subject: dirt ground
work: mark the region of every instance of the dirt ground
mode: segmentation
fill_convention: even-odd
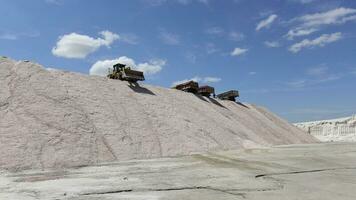
[[[78,200],[116,200],[201,199],[213,200],[218,199],[259,199],[263,200],[274,199],[321,199],[325,200],[348,199],[352,200],[356,199],[356,143],[333,144],[324,144],[292,145],[268,148],[233,151],[225,151],[180,157],[128,161],[62,170],[9,172],[4,170],[0,175],[0,199],[35,200],[39,199]]]

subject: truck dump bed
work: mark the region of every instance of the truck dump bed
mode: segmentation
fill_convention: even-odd
[[[222,100],[226,100],[235,101],[237,96],[238,98],[239,96],[239,92],[236,90],[231,90],[226,92],[225,92],[218,95],[217,96],[218,98]]]
[[[198,93],[202,95],[203,96],[209,97],[212,95],[210,94],[215,94],[215,90],[214,87],[208,86],[203,86],[199,87]]]
[[[182,90],[182,91],[194,93],[194,94],[198,92],[199,88],[199,86],[197,82],[193,81],[189,81],[175,86],[173,88],[175,89]]]

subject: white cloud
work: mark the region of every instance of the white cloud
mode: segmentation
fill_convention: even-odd
[[[17,40],[23,38],[30,38],[39,37],[40,35],[41,34],[37,31],[29,31],[25,32],[13,31],[10,31],[6,32],[0,32],[0,39],[7,40]]]
[[[208,34],[213,35],[222,35],[224,33],[224,29],[223,29],[220,27],[211,27],[207,29],[204,31]]]
[[[292,45],[288,50],[294,53],[297,53],[303,49],[304,48],[312,48],[317,46],[322,47],[329,43],[331,43],[339,40],[342,38],[342,34],[339,32],[331,34],[324,34],[317,38],[313,40],[306,39],[298,43]]]
[[[296,37],[309,35],[319,30],[316,28],[307,28],[305,29],[295,29],[289,30],[289,31],[286,36],[289,40],[293,40],[295,36]]]
[[[312,14],[308,14],[297,18],[292,19],[291,22],[297,22],[301,23],[294,28],[288,31],[287,35],[286,35],[288,39],[292,39],[295,37],[308,35],[317,31],[321,29],[322,26],[332,25],[343,24],[350,21],[356,21],[356,9],[340,7],[341,8],[337,8],[324,12],[316,13]]]
[[[340,79],[346,75],[345,73],[338,73],[330,72],[328,67],[324,65],[320,65],[320,66],[313,67],[306,70],[305,75],[306,73],[306,76],[300,79],[295,80],[287,82],[285,84],[293,88],[304,88],[308,86],[311,86],[333,81]]]
[[[355,20],[356,9],[349,8],[345,8],[341,7],[342,8],[337,8],[326,12],[320,13],[311,14],[302,16],[298,20],[303,22],[303,26],[309,27],[313,27],[323,25],[338,24],[342,24],[346,22],[351,20]]]
[[[208,4],[209,2],[209,0],[176,0],[171,2],[176,2],[182,5],[187,5],[191,3],[196,2],[204,4]],[[170,2],[172,1],[164,0],[144,0],[144,2],[145,2],[152,6],[159,6],[165,3]]]
[[[120,34],[120,40],[129,44],[135,45],[139,43],[139,38],[136,34],[128,33],[123,33],[125,34]]]
[[[314,76],[321,76],[326,74],[328,70],[328,67],[324,66],[319,66],[317,67],[309,68],[306,72],[307,75]]]
[[[297,80],[293,81],[290,81],[286,83],[287,85],[294,88],[298,88],[305,87],[307,83],[307,81],[305,80]]]
[[[214,43],[207,43],[206,46],[206,50],[207,54],[212,54],[220,51],[215,45]]]
[[[230,54],[232,56],[239,56],[244,54],[247,53],[248,49],[239,48],[235,48]]]
[[[184,83],[189,81],[193,81],[207,84],[210,83],[216,83],[221,81],[223,79],[216,77],[204,77],[196,76],[190,79],[186,79],[178,81],[173,82],[172,85],[173,86]]]
[[[256,72],[252,71],[247,74],[251,75],[256,75],[258,73]]]
[[[93,64],[89,71],[89,74],[92,75],[106,76],[108,72],[108,69],[111,69],[114,64],[120,63],[125,64],[135,69],[142,71],[147,75],[152,75],[156,74],[162,70],[164,65],[167,64],[165,60],[158,59],[154,59],[147,62],[136,64],[134,60],[128,57],[124,56],[122,56],[117,59],[109,60],[100,60]]]
[[[115,40],[119,39],[119,35],[116,34],[109,31],[103,31],[99,33],[103,38],[93,38],[89,36],[75,33],[71,33],[66,35],[61,36],[57,42],[56,46],[52,50],[52,54],[59,57],[72,58],[79,58],[83,59],[88,55],[96,51],[103,46],[109,47]]]
[[[307,4],[312,3],[318,1],[316,0],[289,0],[291,1],[300,3],[305,4]]]
[[[45,2],[49,4],[60,5],[62,4],[62,0],[45,0]]]
[[[258,23],[256,27],[256,31],[258,31],[262,29],[263,28],[269,28],[276,19],[278,16],[274,14],[273,14],[268,17],[268,18],[263,20]]]
[[[235,41],[240,41],[244,39],[245,37],[246,36],[242,33],[233,31],[231,32],[230,32],[228,37],[229,37],[230,40]]]
[[[221,78],[215,77],[204,77],[202,82],[205,83],[216,83],[221,81]]]
[[[165,31],[161,31],[160,36],[159,34],[159,38],[163,41],[162,42],[168,45],[179,45],[180,43],[180,39],[179,35],[173,33],[169,33]]]
[[[279,42],[277,41],[265,41],[264,44],[268,47],[272,48],[276,48],[281,46]]]
[[[18,36],[16,34],[4,33],[0,35],[0,39],[7,40],[17,40],[18,38]]]

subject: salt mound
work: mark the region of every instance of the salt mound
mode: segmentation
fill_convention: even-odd
[[[195,152],[235,149],[247,147],[266,146],[284,144],[316,142],[314,138],[260,107],[251,105],[205,98],[176,90],[146,85],[134,86],[126,82],[56,70],[47,70],[39,65],[28,62],[17,62],[1,57],[0,66],[0,168],[12,169],[47,168],[57,168],[88,165],[119,160],[138,159],[189,154]]]
[[[353,116],[341,118],[327,120],[317,121],[306,122],[296,123],[295,125],[303,130],[308,133],[312,135],[321,141],[326,142],[331,142],[335,141],[340,142],[356,142],[356,115]]]

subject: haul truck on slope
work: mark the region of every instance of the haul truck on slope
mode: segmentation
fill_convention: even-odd
[[[113,65],[113,69],[109,69],[108,78],[115,79],[117,79],[131,82],[135,83],[138,81],[143,81],[145,80],[143,72],[139,71],[133,70],[129,67],[123,64],[120,63]]]
[[[215,91],[214,87],[208,86],[202,86],[200,87],[199,88],[198,93],[202,95],[202,96],[209,97],[210,97],[212,93],[215,98]]]
[[[187,92],[194,93],[194,94],[198,93],[199,87],[198,83],[194,81],[190,81],[180,84],[177,85],[172,88],[174,89],[181,90]]]
[[[218,98],[222,100],[225,100],[236,101],[236,97],[239,97],[239,92],[236,90],[231,90],[226,92],[225,92],[217,95]]]

